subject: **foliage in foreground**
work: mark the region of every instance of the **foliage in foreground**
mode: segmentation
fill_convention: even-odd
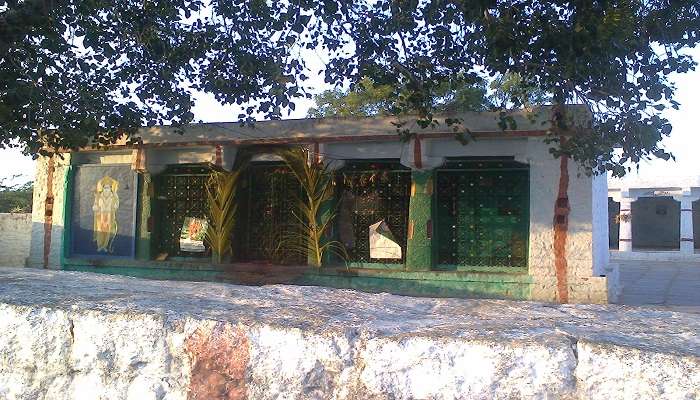
[[[225,261],[232,252],[232,245],[231,235],[235,228],[238,207],[237,194],[237,190],[239,179],[242,169],[237,169],[232,172],[224,171],[213,171],[210,176],[206,186],[206,190],[208,211],[208,226],[205,237],[212,250],[213,261],[220,264]]]
[[[308,263],[314,267],[321,267],[324,255],[331,252],[346,260],[345,249],[339,242],[325,239],[326,233],[332,224],[335,217],[335,212],[331,211],[322,216],[320,210],[333,199],[335,191],[334,175],[323,163],[314,161],[307,149],[300,147],[278,149],[276,152],[284,161],[301,185],[303,193],[296,201],[296,209],[292,212],[302,226],[302,233],[289,238],[282,238],[286,242],[281,245],[288,249],[308,256]]]
[[[700,41],[700,5],[697,0],[437,0],[420,1],[360,0],[350,2],[335,0],[285,2],[204,0],[139,1],[133,0],[28,0],[0,2],[0,144],[17,139],[36,154],[43,146],[75,148],[92,141],[108,143],[125,133],[134,134],[139,126],[168,122],[183,124],[192,121],[192,93],[196,90],[212,94],[222,103],[242,106],[241,120],[249,120],[255,115],[279,119],[285,109],[294,109],[296,99],[310,98],[307,61],[314,51],[324,59],[324,81],[333,85],[357,84],[365,76],[378,85],[389,85],[400,95],[397,112],[417,112],[425,121],[432,121],[436,98],[445,86],[455,88],[458,81],[477,82],[481,75],[500,76],[518,73],[523,85],[544,92],[555,106],[551,136],[555,155],[570,155],[592,171],[624,174],[623,163],[653,157],[670,157],[658,144],[673,129],[662,112],[677,107],[670,75],[694,70],[696,64],[684,51]],[[580,103],[592,108],[593,124],[573,127],[565,117],[567,106]],[[505,103],[515,107],[523,104],[516,89]],[[568,141],[560,141],[561,135],[574,134]]]

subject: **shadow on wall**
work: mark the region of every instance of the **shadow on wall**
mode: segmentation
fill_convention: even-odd
[[[32,217],[31,213],[0,213],[0,266],[10,266],[21,267],[25,266],[26,260],[29,256],[32,231]]]

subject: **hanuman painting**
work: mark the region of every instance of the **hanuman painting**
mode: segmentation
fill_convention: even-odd
[[[95,193],[95,198],[93,206],[94,218],[93,241],[96,243],[97,251],[111,253],[113,242],[117,235],[118,225],[116,216],[119,205],[119,198],[117,193],[118,187],[118,182],[109,176],[105,176],[98,181]]]

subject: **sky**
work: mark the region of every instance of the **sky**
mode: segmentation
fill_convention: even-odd
[[[681,176],[700,176],[700,98],[700,67],[695,71],[672,77],[677,87],[676,100],[681,103],[680,110],[668,109],[664,115],[672,122],[673,130],[670,136],[662,141],[662,145],[676,157],[675,161],[654,160],[640,162],[638,170],[627,174],[623,180],[642,178]],[[34,161],[28,156],[23,155],[20,149],[0,149],[0,180],[5,179],[5,183],[19,184],[32,180],[34,175]],[[236,121],[240,108],[235,106],[223,106],[216,101],[213,96],[205,93],[196,93],[194,111],[195,121],[212,122],[221,122]],[[284,118],[303,118],[310,107],[314,104],[312,100],[297,100],[296,109]],[[323,76],[311,76],[309,83],[313,88],[314,94],[330,88],[323,81]],[[311,52],[310,56],[316,58],[307,61],[313,70],[317,70],[323,62],[317,54]],[[700,47],[688,51],[696,60],[700,62]]]

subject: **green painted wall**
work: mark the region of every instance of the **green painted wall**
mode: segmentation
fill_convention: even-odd
[[[63,230],[60,262],[62,267],[65,263],[65,260],[69,257],[71,249],[71,242],[72,226],[71,222],[72,218],[72,207],[74,186],[73,182],[74,166],[67,166],[64,181],[64,205],[63,203],[64,210],[63,214],[64,218],[63,223]]]
[[[491,298],[528,299],[532,282],[531,278],[526,274],[515,274],[447,272],[386,270],[366,269],[354,269],[344,270],[339,268],[316,271],[310,271],[292,283],[298,284],[352,289],[375,293],[383,292],[404,295],[416,296],[472,298],[477,297]]]
[[[462,272],[420,271],[361,269],[329,268],[317,269],[310,267],[302,274],[292,274],[288,280],[280,281],[278,277],[272,277],[272,282],[266,282],[265,272],[261,272],[259,278],[253,280],[259,284],[274,283],[281,283],[353,289],[373,293],[390,293],[402,295],[440,297],[454,297],[471,298],[476,297],[495,298],[528,299],[533,279],[526,274]],[[237,271],[236,268],[217,268],[205,263],[169,262],[140,262],[133,260],[111,260],[95,262],[71,260],[71,264],[64,266],[64,270],[124,275],[148,279],[161,279],[222,282],[237,284],[249,284],[252,274],[250,270]]]
[[[433,266],[433,258],[432,241],[429,235],[429,228],[432,212],[433,186],[433,171],[412,171],[412,181],[411,194],[409,206],[409,227],[407,244],[406,265],[406,269],[415,271],[428,270]]]

